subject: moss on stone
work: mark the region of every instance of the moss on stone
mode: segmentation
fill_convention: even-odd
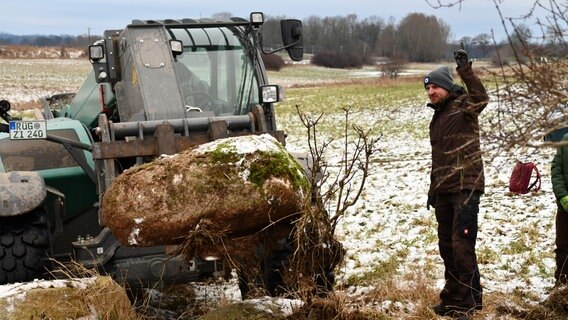
[[[219,143],[216,147],[211,153],[211,158],[213,162],[224,163],[234,163],[240,160],[241,156],[237,152],[235,146],[228,143]]]
[[[303,169],[301,167],[293,157],[289,155],[282,145],[275,143],[280,152],[259,152],[255,155],[260,155],[260,159],[249,160],[251,164],[249,170],[250,170],[249,181],[260,189],[265,181],[271,177],[275,177],[286,178],[291,181],[294,189],[298,189],[307,190],[309,185],[307,178],[303,173]],[[245,155],[238,154],[235,146],[229,143],[219,143],[211,153],[211,159],[213,163],[218,163],[222,164],[235,163],[241,160]],[[217,174],[224,174],[221,169]]]
[[[298,189],[307,190],[308,186],[307,177],[302,174],[302,170],[299,164],[290,156],[285,152],[274,153],[272,152],[260,152],[257,154],[261,157],[252,162],[251,161],[249,180],[260,188],[264,182],[271,177],[279,177],[286,178],[291,182],[294,189]]]

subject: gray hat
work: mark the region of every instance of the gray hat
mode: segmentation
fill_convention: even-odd
[[[440,87],[445,89],[449,92],[451,91],[454,85],[453,80],[453,76],[449,67],[447,66],[442,66],[430,72],[424,79],[424,84],[425,88],[428,84],[434,84]]]

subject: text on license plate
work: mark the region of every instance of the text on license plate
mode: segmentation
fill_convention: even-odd
[[[46,121],[9,121],[9,129],[10,139],[14,140],[25,139],[46,139],[47,132],[46,125]]]

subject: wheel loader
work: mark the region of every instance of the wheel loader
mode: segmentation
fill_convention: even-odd
[[[261,28],[265,18],[261,12],[252,12],[249,19],[233,18],[227,20],[199,19],[134,20],[122,30],[106,30],[103,37],[87,48],[92,70],[78,91],[51,96],[44,100],[44,108],[32,119],[15,119],[10,116],[10,102],[0,101],[0,116],[6,123],[0,126],[0,245],[0,284],[26,281],[54,276],[53,270],[70,261],[114,276],[132,285],[151,285],[181,281],[192,281],[222,271],[222,264],[196,258],[189,262],[170,254],[172,248],[166,246],[146,247],[129,247],[118,242],[99,215],[99,206],[113,180],[126,169],[148,162],[160,155],[174,154],[216,139],[235,136],[269,133],[285,146],[285,133],[277,128],[274,105],[282,99],[282,87],[269,83],[261,56],[285,50],[293,61],[301,60],[303,54],[302,25],[298,19],[281,20],[282,47],[268,51],[263,50]]]

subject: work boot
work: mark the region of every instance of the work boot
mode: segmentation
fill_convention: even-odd
[[[436,305],[431,308],[437,316],[438,315],[443,316],[446,314],[447,310],[446,305],[442,303]]]
[[[447,304],[447,303],[443,301],[436,305],[431,308],[434,312],[436,315],[443,316],[450,316],[456,312],[456,309],[452,306]]]
[[[431,308],[436,315],[443,316],[449,316],[455,319],[462,320],[467,320],[471,319],[473,313],[478,310],[482,309],[482,305],[477,305],[474,307],[469,308],[465,308],[449,304],[442,302]]]
[[[447,316],[451,316],[453,318],[457,320],[471,320],[475,312],[482,309],[482,305],[477,305],[475,306],[470,308],[456,307],[452,307],[450,313],[446,313]]]

